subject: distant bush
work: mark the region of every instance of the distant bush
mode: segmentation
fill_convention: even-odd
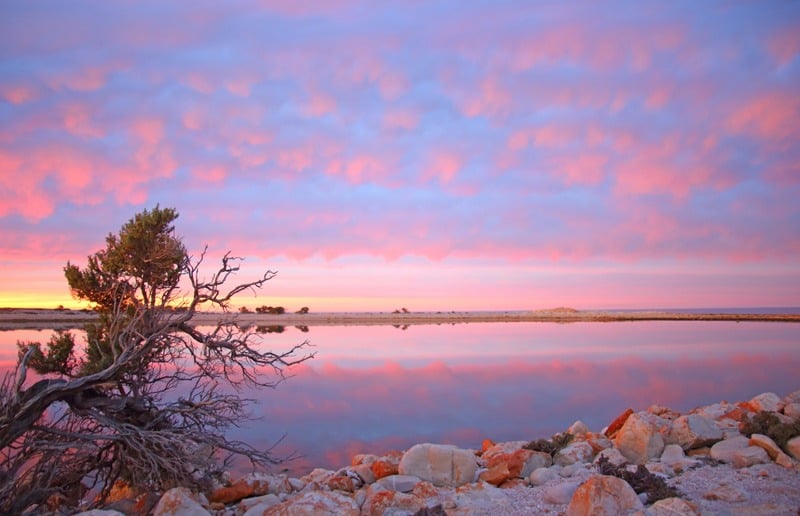
[[[568,433],[557,433],[550,439],[540,439],[532,441],[522,448],[530,450],[547,453],[553,456],[573,440],[573,435]]]
[[[748,417],[744,419],[740,425],[740,430],[742,434],[748,437],[755,433],[765,435],[769,437],[779,446],[785,450],[787,442],[794,437],[800,435],[800,420],[796,420],[791,423],[784,423],[773,413],[763,411],[754,415],[752,418]]]
[[[250,309],[248,307],[244,306],[243,306],[239,308],[239,312],[243,314],[247,314],[252,313]]]
[[[262,314],[285,314],[285,308],[281,306],[275,307],[263,305],[255,309],[257,313]]]
[[[305,314],[309,313],[309,308],[305,306],[301,308],[295,313],[300,314]]]

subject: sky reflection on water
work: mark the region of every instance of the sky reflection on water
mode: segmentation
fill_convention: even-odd
[[[274,390],[244,393],[261,401],[252,411],[260,420],[245,424],[233,436],[264,447],[287,435],[276,449],[278,454],[299,453],[304,457],[287,465],[293,473],[302,473],[314,466],[335,467],[347,464],[355,453],[379,453],[421,442],[442,442],[477,448],[482,440],[526,440],[550,435],[581,419],[597,432],[628,406],[638,410],[655,403],[680,410],[721,400],[740,401],[769,390],[783,395],[800,387],[800,325],[782,323],[685,322],[658,322],[553,324],[549,323],[507,323],[413,326],[403,330],[389,326],[313,327],[306,334],[290,328],[284,333],[264,335],[264,347],[280,351],[309,338],[317,357],[290,370],[292,377]],[[15,340],[48,339],[49,332],[2,332],[0,351],[3,363],[16,357]]]

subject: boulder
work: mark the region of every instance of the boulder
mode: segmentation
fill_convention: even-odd
[[[590,432],[590,430],[586,424],[579,420],[576,421],[568,428],[567,433],[576,436],[584,436]]]
[[[512,475],[506,462],[499,462],[483,471],[479,475],[479,480],[486,482],[495,486],[498,486],[504,483],[512,477]]]
[[[752,398],[748,403],[751,409],[756,412],[765,411],[774,412],[778,412],[782,409],[784,404],[780,397],[776,394],[771,392],[766,392],[758,395]]]
[[[472,451],[458,448],[451,445],[424,443],[414,445],[403,455],[398,468],[399,473],[405,475],[412,475],[440,487],[453,487],[460,486],[473,481],[477,471],[476,457]]]
[[[529,477],[530,484],[536,486],[540,486],[552,480],[558,479],[559,475],[555,468],[546,468],[538,468],[531,473]]]
[[[510,442],[505,442],[493,444],[484,450],[481,456],[487,463],[500,456],[506,456],[514,453],[524,448],[524,446],[528,444],[526,441],[508,441]]]
[[[661,463],[671,468],[674,473],[679,473],[699,464],[699,460],[687,458],[681,446],[677,444],[671,444],[666,446],[660,458]]]
[[[359,516],[360,510],[355,500],[351,497],[335,491],[307,491],[280,504],[266,509],[262,515],[267,516]]]
[[[375,484],[367,489],[367,494],[361,508],[361,514],[365,516],[381,516],[385,514],[414,514],[423,509],[424,505],[423,501],[414,495],[397,491],[384,489],[379,484]]]
[[[406,475],[389,475],[391,476],[384,477],[375,482],[387,490],[403,492],[411,492],[421,481],[418,477]]]
[[[649,460],[660,456],[664,448],[664,441],[656,426],[640,413],[636,413],[629,416],[624,424],[615,437],[615,445],[626,459],[633,464],[645,464]]]
[[[749,497],[746,492],[736,487],[726,484],[721,485],[703,494],[703,498],[707,500],[718,500],[731,503],[741,502],[746,501]]]
[[[752,466],[756,464],[765,464],[770,462],[770,459],[767,453],[763,448],[756,446],[749,446],[743,449],[737,450],[734,452],[732,465],[736,468],[743,468]]]
[[[576,463],[584,463],[591,462],[594,452],[592,447],[587,441],[573,441],[557,452],[553,459],[556,464],[563,466]]]
[[[400,461],[403,455],[402,452],[397,451],[393,451],[381,457],[377,458],[371,462],[371,468],[376,480],[386,476],[398,474],[399,470],[398,469]]]
[[[627,408],[623,413],[618,416],[609,424],[604,433],[608,437],[613,439],[619,430],[620,430],[627,420],[629,416],[633,414],[633,410],[631,408]]]
[[[552,456],[548,453],[536,451],[531,451],[530,454],[524,464],[519,476],[523,478],[528,477],[535,469],[548,467],[552,465]]]
[[[614,516],[635,511],[643,511],[644,507],[641,501],[631,486],[620,478],[602,475],[597,475],[590,478],[577,489],[572,497],[566,512],[567,516],[581,516],[590,514],[594,516]]]
[[[260,515],[265,510],[282,502],[276,494],[268,494],[260,496],[243,499],[237,506],[237,514],[248,515],[256,514]]]
[[[787,441],[786,448],[787,453],[796,460],[800,460],[800,435]]]
[[[779,446],[768,436],[761,434],[753,433],[749,440],[749,446],[757,446],[764,449],[772,460],[775,460],[777,456],[783,452]]]
[[[797,390],[785,396],[782,400],[785,405],[787,404],[796,403],[800,404],[800,390]]]
[[[547,503],[561,505],[569,503],[580,484],[580,482],[562,482],[546,486],[543,490],[543,500]]]
[[[549,454],[523,449],[518,449],[512,453],[499,453],[487,454],[489,458],[486,462],[487,469],[499,471],[499,465],[504,463],[509,473],[509,478],[518,478],[527,477],[536,467],[549,466],[548,461],[552,460]]]
[[[648,514],[652,516],[694,516],[700,514],[696,506],[680,498],[674,497],[670,498],[662,499],[653,504],[649,509]]]
[[[709,445],[721,440],[723,436],[722,430],[715,424],[713,420],[698,414],[692,414],[679,417],[672,422],[670,433],[670,440],[680,445],[684,450],[688,450]]]
[[[733,463],[734,455],[736,451],[741,450],[750,446],[748,438],[740,435],[735,437],[718,442],[711,447],[710,454],[711,458],[726,463]]]
[[[607,459],[609,463],[615,466],[620,466],[628,462],[628,461],[617,448],[611,448],[600,451],[602,452],[598,453],[594,460],[595,465],[602,458]]]
[[[509,513],[515,507],[513,504],[514,498],[509,498],[505,491],[486,483],[472,483],[456,488],[452,498],[445,499],[442,504],[448,515],[454,515],[499,514]]]
[[[199,496],[193,493],[187,488],[180,487],[171,489],[164,493],[160,499],[153,512],[153,516],[210,516],[209,511],[204,508],[199,502]]]
[[[783,414],[794,419],[800,419],[800,403],[788,403],[784,405],[783,410]]]
[[[92,509],[92,510],[80,512],[75,514],[74,516],[125,516],[124,513],[114,510]]]

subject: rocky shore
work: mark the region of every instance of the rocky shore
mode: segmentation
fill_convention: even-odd
[[[316,469],[301,478],[259,473],[229,479],[205,494],[178,487],[162,494],[140,493],[125,485],[116,486],[106,509],[81,514],[124,514],[249,516],[258,515],[472,515],[557,514],[578,515],[775,514],[798,515],[800,501],[800,390],[784,396],[766,392],[741,403],[718,402],[682,414],[665,407],[653,406],[641,411],[627,410],[601,430],[594,431],[579,421],[550,439],[495,443],[487,438],[478,449],[464,449],[445,444],[424,443],[384,455],[359,454],[338,470]]]

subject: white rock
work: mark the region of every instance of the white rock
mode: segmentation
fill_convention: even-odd
[[[662,463],[672,469],[673,473],[679,473],[697,465],[701,462],[700,461],[686,457],[681,446],[677,444],[670,444],[665,447],[660,459]]]
[[[281,503],[281,500],[277,494],[267,494],[267,495],[245,498],[241,500],[237,506],[237,514],[246,514],[252,510],[256,506],[261,507],[262,512],[265,509]]]
[[[520,476],[524,478],[529,476],[533,471],[539,468],[546,468],[552,465],[552,458],[549,453],[532,451],[530,457],[526,460],[521,472]]]
[[[770,463],[770,459],[767,453],[763,448],[756,446],[748,446],[748,447],[740,450],[736,450],[733,455],[733,459],[732,463],[735,468],[743,468],[758,464]]]
[[[710,419],[698,414],[692,414],[681,416],[674,420],[672,424],[670,434],[671,440],[680,445],[684,450],[688,450],[705,446],[710,445],[722,439],[723,435],[722,430]]]
[[[337,491],[308,491],[293,497],[270,509],[276,514],[290,514],[293,516],[315,516],[327,514],[331,515],[350,516],[360,516],[360,509],[353,497],[345,495]]]
[[[786,450],[790,456],[796,460],[800,460],[800,436],[791,439],[787,442],[786,446]]]
[[[450,445],[424,443],[413,445],[403,456],[398,467],[400,475],[412,475],[429,482],[436,486],[456,487],[473,481],[477,471],[477,461],[473,452]]]
[[[582,516],[590,514],[594,516],[607,516],[632,513],[644,510],[644,506],[631,486],[622,479],[610,476],[598,475],[588,479],[575,492],[566,511],[567,516]]]
[[[783,410],[783,414],[794,419],[800,419],[800,403],[788,403],[784,405]]]
[[[615,437],[615,445],[626,459],[633,464],[644,464],[650,459],[659,457],[664,447],[664,441],[656,426],[640,413],[633,413],[626,421]]]
[[[698,514],[694,507],[685,500],[675,497],[660,500],[656,502],[649,508],[648,515],[655,516],[694,516]]]
[[[568,429],[566,432],[574,436],[579,436],[589,434],[590,430],[586,424],[579,420],[575,421]]]
[[[591,462],[593,455],[593,449],[590,444],[585,441],[573,441],[557,452],[553,459],[556,464],[564,466],[576,463],[582,463]]]
[[[552,480],[559,478],[558,468],[538,468],[530,474],[529,478],[531,485],[536,486],[540,486]]]
[[[749,445],[749,438],[740,435],[732,438],[721,441],[713,445],[710,450],[710,455],[712,458],[721,462],[729,463],[733,463],[735,452],[747,448]]]
[[[546,486],[543,490],[543,499],[546,503],[553,504],[568,504],[570,501],[573,495],[580,485],[580,482],[561,482],[559,483]]]
[[[594,460],[594,463],[597,464],[601,457],[605,457],[608,461],[608,462],[614,466],[620,466],[628,462],[628,461],[617,448],[609,448],[609,449],[605,449],[598,453]]]
[[[784,402],[784,404],[796,403],[800,404],[800,390],[797,390],[785,396],[782,401]]]
[[[93,509],[94,510],[84,511],[76,514],[73,516],[126,516],[120,512],[115,510],[111,510]]]
[[[377,480],[376,482],[386,489],[392,491],[407,492],[411,492],[417,484],[421,483],[421,479],[415,476],[405,475],[390,475]]]
[[[783,402],[777,394],[770,392],[763,393],[756,396],[749,401],[750,406],[756,411],[760,411],[779,412],[783,407]]]
[[[153,512],[153,516],[209,516],[210,514],[197,500],[197,496],[187,488],[181,487],[171,489],[164,493],[160,499]]]

